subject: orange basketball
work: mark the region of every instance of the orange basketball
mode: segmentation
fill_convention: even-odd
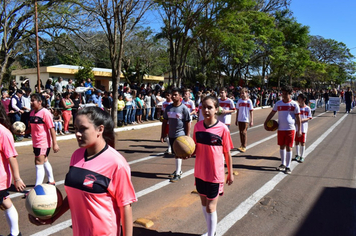
[[[176,139],[173,144],[173,148],[174,152],[177,157],[185,157],[189,156],[193,154],[195,150],[195,143],[193,139],[191,137],[187,136],[181,136],[177,138]]]
[[[269,120],[267,123],[267,129],[265,130],[270,131],[274,131],[278,129],[278,122],[275,120]]]

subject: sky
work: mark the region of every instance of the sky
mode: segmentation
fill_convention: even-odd
[[[350,49],[352,54],[356,56],[356,0],[292,0],[290,8],[297,22],[310,27],[310,35],[318,35],[328,39],[333,39],[339,42],[343,42]]]

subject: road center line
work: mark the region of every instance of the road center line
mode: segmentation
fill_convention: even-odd
[[[226,216],[218,223],[217,230],[217,235],[224,235],[233,225],[247,214],[258,201],[259,201],[266,195],[275,188],[275,186],[281,182],[284,178],[289,176],[281,172],[278,174],[265,184],[237,207],[230,213]],[[346,114],[341,118],[324,133],[312,144],[308,148],[305,153],[305,157],[307,157],[335,128],[346,118],[347,114]],[[293,161],[290,168],[294,169],[299,163]]]

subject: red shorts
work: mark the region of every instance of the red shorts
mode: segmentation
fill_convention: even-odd
[[[296,142],[305,143],[306,141],[306,135],[307,137],[306,133],[302,133],[302,136],[300,137],[298,137],[297,132],[295,136],[295,140]]]
[[[295,130],[291,130],[283,131],[278,130],[277,136],[278,138],[278,145],[282,146],[283,145],[291,147],[293,147],[294,140],[295,134]]]

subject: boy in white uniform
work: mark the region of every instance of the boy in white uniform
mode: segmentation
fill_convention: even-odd
[[[239,130],[240,136],[241,145],[238,149],[239,151],[244,153],[246,151],[247,141],[247,131],[248,125],[253,126],[253,105],[252,101],[248,98],[248,92],[246,88],[243,88],[240,93],[240,98],[237,103],[236,110],[237,110],[237,114],[235,124],[239,126]]]
[[[276,169],[280,171],[285,171],[286,174],[291,174],[290,166],[292,158],[292,149],[294,141],[296,128],[295,125],[296,124],[298,128],[296,133],[299,138],[301,136],[300,121],[300,112],[299,105],[295,101],[291,100],[292,88],[293,87],[287,86],[282,88],[282,100],[280,100],[274,105],[273,109],[266,119],[264,125],[264,126],[267,131],[267,122],[271,120],[275,113],[278,111],[278,123],[279,123],[277,136],[278,138],[278,144],[280,147],[281,165]]]
[[[302,134],[300,137],[296,136],[295,138],[296,152],[295,160],[303,164],[304,160],[305,144],[307,135],[308,127],[308,121],[313,118],[312,117],[312,112],[310,107],[305,104],[305,102],[307,98],[304,94],[299,94],[298,97],[298,101],[300,109],[301,129]]]
[[[219,104],[223,109],[222,114],[218,116],[218,120],[222,122],[227,126],[230,127],[231,121],[231,115],[234,111],[235,113],[235,106],[233,100],[227,97],[227,88],[222,88],[220,91],[220,95]]]

